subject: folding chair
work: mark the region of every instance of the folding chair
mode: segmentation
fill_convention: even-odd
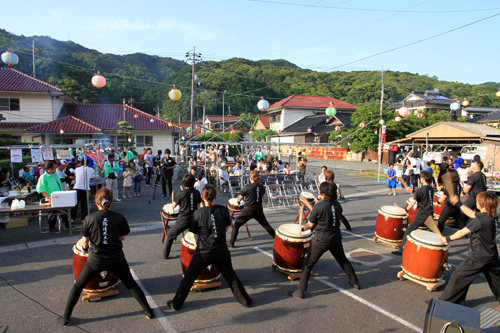
[[[232,198],[237,198],[238,195],[241,194],[241,184],[239,179],[234,180],[230,179],[229,182],[229,187],[230,193]]]
[[[292,203],[293,203],[298,199],[299,195],[297,192],[296,188],[293,183],[289,182],[291,183],[285,183],[281,185],[282,187],[282,193],[284,198],[287,202],[289,207],[291,207],[290,203],[290,199],[292,199]]]
[[[278,200],[279,205],[281,201],[284,207],[284,197],[282,193],[281,194],[281,189],[280,185],[273,183],[275,184],[266,185],[267,189],[268,207],[272,206],[273,210],[275,208],[274,201]]]
[[[46,229],[50,229],[50,225],[49,228],[43,228],[42,225],[42,219],[43,215],[47,215],[47,216],[49,215],[41,212],[43,211],[39,211],[39,232],[42,233],[49,233],[50,231],[51,230],[45,231],[42,230]],[[43,196],[39,203],[41,205],[48,203],[49,203],[49,199],[44,197]],[[59,214],[57,216],[57,229],[60,230],[61,230],[61,220]]]
[[[267,180],[268,182],[272,182],[277,184],[277,178],[275,177],[268,177]]]

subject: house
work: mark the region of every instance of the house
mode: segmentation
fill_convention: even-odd
[[[136,137],[136,149],[152,148],[154,152],[158,149],[173,148],[180,131],[179,126],[132,107],[121,104],[81,104],[70,97],[61,89],[13,69],[5,68],[0,68],[0,100],[6,120],[0,123],[0,131],[9,133],[23,141],[35,141],[45,144],[74,144],[78,140],[101,140],[110,142],[110,146],[116,149],[122,146],[118,141],[121,137],[118,133],[119,126],[118,122],[125,120],[134,128],[133,133]]]
[[[255,126],[256,129],[261,130],[268,130],[270,127],[270,115],[268,114],[259,114],[258,116],[259,118],[256,125]]]
[[[423,92],[413,91],[400,102],[392,104],[387,108],[396,110],[404,106],[410,109],[410,112],[416,113],[425,112],[450,111],[450,104],[456,101],[447,97],[441,92],[437,89],[433,90],[427,90]]]
[[[462,109],[462,112],[465,111],[465,114],[462,113],[462,117],[466,115],[468,117],[467,122],[481,122],[492,121],[498,123],[498,115],[496,115],[500,109],[496,107],[485,107],[471,106]]]
[[[276,130],[282,130],[302,119],[308,116],[314,116],[319,114],[324,115],[327,107],[332,106],[337,109],[337,119],[343,118],[342,124],[343,122],[344,126],[350,126],[350,117],[357,107],[357,106],[350,104],[328,96],[314,96],[292,95],[271,105],[268,110],[268,113],[270,117],[270,128]]]
[[[490,112],[486,113],[480,114],[476,117],[474,113],[470,113],[469,117],[466,121],[470,123],[477,123],[486,125],[491,126],[497,128],[500,126],[500,108],[488,108]],[[481,108],[477,107],[476,107],[474,108],[481,109],[486,109],[482,107]],[[468,109],[467,107],[466,110]]]

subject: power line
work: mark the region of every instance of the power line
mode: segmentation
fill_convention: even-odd
[[[292,6],[305,7],[332,9],[355,11],[381,12],[398,12],[397,10],[383,9],[356,8],[349,7],[331,6],[326,6],[311,4],[313,5],[305,4],[298,4],[294,3],[273,1],[265,0],[250,0],[248,1],[255,2],[284,5]],[[479,9],[473,9],[451,10],[424,10],[420,11],[416,10],[406,12],[410,13],[452,13],[475,12],[487,11],[500,10],[500,6],[495,8]]]

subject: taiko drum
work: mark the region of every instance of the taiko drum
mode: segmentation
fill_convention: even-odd
[[[417,203],[416,203],[411,207],[409,207],[409,205],[413,199],[414,198],[411,198],[407,200],[406,205],[406,209],[408,216],[408,225],[411,224],[411,223],[414,219],[418,209]]]
[[[111,272],[106,271],[102,271],[89,282],[82,291],[89,293],[96,293],[103,292],[110,289],[114,287],[118,284],[119,280],[117,276]],[[74,279],[77,280],[82,270],[88,259],[88,252],[84,252],[81,248],[76,245],[73,248],[73,269]]]
[[[433,201],[434,216],[437,220],[441,214],[444,208],[444,202],[440,204],[438,204],[438,201],[444,196],[443,192],[439,192],[435,193]]]
[[[376,224],[376,230],[375,235],[379,238],[385,241],[392,242],[401,242],[403,238],[405,230],[408,224],[407,219],[408,215],[406,214],[405,210],[399,207],[391,206],[383,206],[379,209]]]
[[[403,251],[402,266],[404,273],[415,279],[425,282],[437,282],[442,278],[444,271],[448,265],[447,263],[449,246],[441,242],[438,235],[432,232],[423,230],[414,230],[408,237]]]
[[[190,232],[187,232],[182,239],[182,243],[180,259],[181,263],[182,275],[184,276],[188,268],[193,256],[196,249],[196,244],[194,234]],[[219,278],[220,274],[219,269],[215,266],[211,265],[202,271],[202,272],[194,282],[201,283],[208,283],[214,281]]]
[[[305,256],[312,244],[312,240],[313,238],[310,230],[300,232],[298,224],[282,224],[276,231],[273,246],[273,262],[280,271],[291,273],[301,272],[303,265]]]

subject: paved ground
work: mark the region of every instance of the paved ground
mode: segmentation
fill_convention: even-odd
[[[122,284],[118,284],[119,295],[96,302],[78,302],[71,321],[75,325],[64,329],[56,325],[55,316],[34,301],[57,313],[62,313],[73,280],[72,269],[72,247],[78,238],[79,227],[71,240],[66,230],[59,235],[39,234],[35,219],[26,227],[11,229],[0,229],[0,276],[13,285],[17,291],[0,279],[0,332],[55,332],[59,331],[78,332],[79,328],[91,332],[214,332],[263,332],[298,332],[314,330],[320,332],[412,332],[422,330],[426,307],[423,301],[440,295],[443,289],[431,293],[421,286],[409,281],[401,281],[395,276],[400,269],[401,259],[390,254],[392,248],[372,241],[378,207],[395,203],[403,206],[409,195],[400,191],[397,197],[388,197],[386,185],[376,183],[373,179],[350,176],[361,169],[376,169],[374,164],[347,162],[337,162],[336,181],[341,185],[348,200],[343,205],[345,214],[353,226],[353,233],[343,232],[343,243],[346,252],[362,249],[373,251],[387,257],[386,261],[374,267],[353,263],[363,289],[359,291],[351,289],[345,276],[330,254],[325,254],[313,271],[320,275],[310,280],[307,298],[301,301],[287,297],[287,291],[297,288],[298,281],[288,281],[283,273],[271,270],[272,240],[254,220],[248,224],[253,237],[248,237],[242,228],[236,250],[232,252],[233,266],[254,301],[254,306],[249,309],[242,308],[234,299],[224,280],[221,288],[190,294],[182,310],[174,313],[165,306],[165,302],[173,297],[181,279],[179,258],[181,242],[174,243],[172,257],[167,261],[157,259],[163,248],[159,213],[165,201],[158,200],[161,192],[150,205],[147,200],[150,188],[145,188],[141,198],[128,199],[114,205],[113,209],[126,215],[133,231],[124,243],[124,250],[130,266],[154,303],[158,305],[159,319],[146,321],[139,306]],[[467,305],[472,307],[484,302],[493,308],[497,305],[484,278],[479,277],[469,291]],[[295,207],[291,209],[266,210],[266,214],[273,227],[293,222],[299,210]],[[450,263],[456,267],[467,255],[468,239],[454,242],[450,254]],[[317,160],[310,163],[307,171],[315,171],[325,164],[333,167],[333,163]],[[220,203],[227,203],[227,197],[220,196]],[[453,233],[451,229],[445,229],[445,235]],[[447,281],[451,272],[444,274]]]

